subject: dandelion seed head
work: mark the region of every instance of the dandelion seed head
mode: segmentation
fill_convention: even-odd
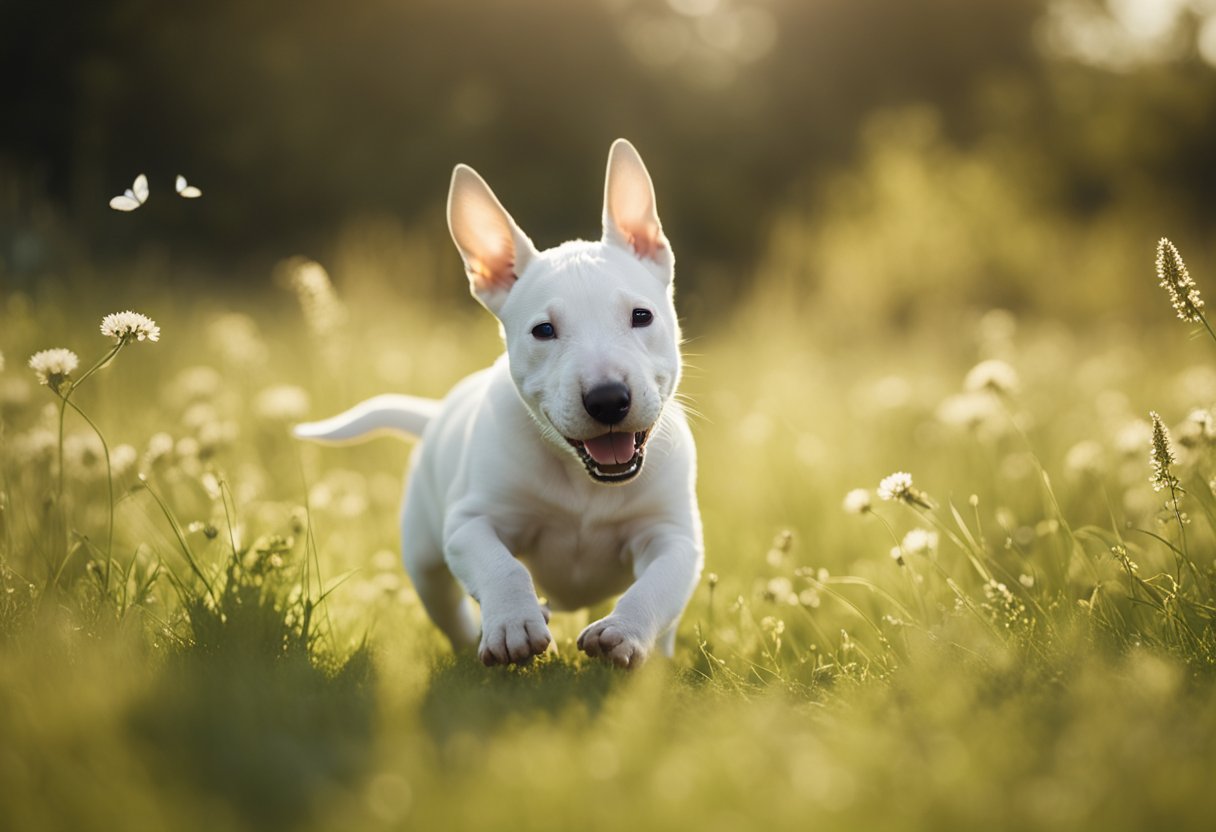
[[[63,384],[79,366],[79,360],[76,354],[70,350],[62,348],[54,348],[35,353],[29,360],[29,366],[34,372],[40,384],[48,386],[57,393]]]
[[[153,320],[142,314],[128,310],[121,312],[108,314],[103,319],[100,326],[100,330],[103,335],[113,338],[116,344],[133,341],[144,341],[157,342],[160,337],[160,328]]]
[[[997,359],[990,359],[981,362],[973,367],[966,375],[964,381],[964,389],[971,393],[986,392],[1009,395],[1017,392],[1020,384],[1020,379],[1015,369],[1007,362]]]
[[[850,491],[845,496],[843,502],[843,508],[846,513],[859,515],[872,511],[872,500],[870,490],[858,488]]]
[[[1181,320],[1193,323],[1200,323],[1203,318],[1202,312],[1204,305],[1198,290],[1174,244],[1168,239],[1163,237],[1158,241],[1156,264],[1156,269],[1160,287],[1166,289],[1177,315]]]

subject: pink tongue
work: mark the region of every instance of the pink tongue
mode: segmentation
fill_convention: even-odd
[[[609,433],[584,441],[584,446],[589,455],[599,464],[620,464],[628,462],[634,456],[634,433]]]

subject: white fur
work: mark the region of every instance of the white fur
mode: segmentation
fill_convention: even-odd
[[[410,472],[402,520],[404,564],[429,614],[457,649],[478,644],[480,658],[488,664],[525,661],[548,648],[551,638],[538,590],[558,609],[582,608],[622,593],[612,613],[582,631],[579,648],[628,668],[639,665],[656,643],[671,656],[677,622],[697,582],[703,559],[701,524],[695,496],[695,449],[683,412],[672,398],[680,377],[679,329],[672,299],[673,256],[659,222],[651,180],[633,145],[619,139],[611,149],[605,188],[603,240],[576,241],[538,252],[477,174],[463,165],[455,169],[449,201],[449,224],[475,296],[501,321],[507,352],[490,367],[462,380],[441,403],[412,397],[380,396],[330,420],[296,427],[296,436],[324,441],[349,441],[383,429],[422,433]],[[587,439],[606,432],[585,410],[582,396],[594,385],[623,382],[633,396],[629,413],[615,430],[649,433],[641,472],[627,482],[608,485],[594,480],[567,439]],[[650,326],[633,327],[630,315],[638,307],[654,313]],[[538,341],[532,329],[539,323],[552,322],[558,337]],[[480,629],[468,596],[481,604]]]

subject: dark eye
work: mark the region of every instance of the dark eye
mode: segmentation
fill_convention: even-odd
[[[638,308],[632,311],[632,317],[631,322],[633,327],[637,328],[649,326],[653,320],[653,315],[649,310]]]
[[[550,340],[556,338],[556,332],[554,326],[549,322],[544,322],[535,326],[531,331],[533,336],[539,340]]]

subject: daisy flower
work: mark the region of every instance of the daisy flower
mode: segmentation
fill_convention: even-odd
[[[845,496],[843,502],[843,508],[846,513],[855,514],[864,514],[872,510],[872,501],[870,491],[861,488],[849,491]]]
[[[156,323],[145,315],[128,310],[107,315],[103,318],[100,328],[101,334],[113,338],[116,344],[134,340],[155,342],[159,340],[160,334],[160,329]]]
[[[1015,369],[1006,362],[996,359],[990,359],[981,362],[973,367],[967,374],[964,381],[964,388],[969,392],[975,393],[983,391],[1001,394],[1012,394],[1016,392],[1019,386],[1019,378]]]
[[[926,494],[914,487],[911,475],[905,472],[896,472],[882,479],[875,493],[882,499],[888,501],[897,501],[927,509],[932,508],[932,504]]]
[[[71,373],[77,369],[79,362],[77,355],[70,350],[62,348],[54,348],[35,353],[29,360],[29,366],[35,373],[40,384],[48,386],[57,393],[64,383],[69,380]]]

